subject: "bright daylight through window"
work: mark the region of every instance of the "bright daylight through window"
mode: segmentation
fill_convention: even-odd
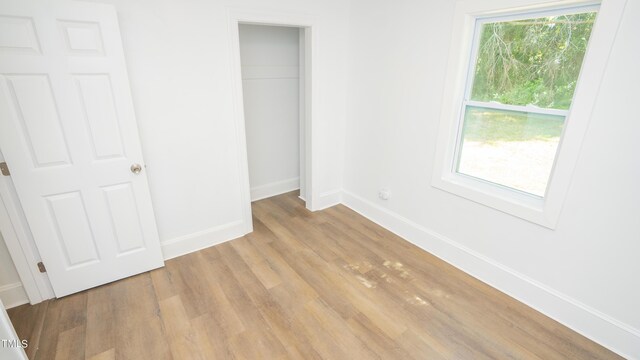
[[[459,173],[534,195],[544,197],[567,116],[570,108],[581,67],[596,15],[595,7],[563,10],[527,16],[483,19],[478,20],[476,26],[476,39],[473,45],[471,66],[462,111],[462,123],[457,150],[455,169]]]

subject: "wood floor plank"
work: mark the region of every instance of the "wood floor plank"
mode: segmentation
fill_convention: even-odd
[[[184,256],[169,260],[164,264],[170,276],[178,294],[182,296],[187,314],[190,318],[195,318],[208,312],[209,305],[209,287],[207,283],[202,281],[193,281],[200,278],[202,274],[201,270],[194,261],[193,257],[184,257]]]
[[[92,360],[114,360],[116,359],[115,354],[115,348],[113,348],[103,352],[87,358],[87,359]]]
[[[160,316],[160,310],[150,274],[144,273],[113,283],[112,294],[115,312],[110,320],[115,321],[116,330],[116,359],[172,359],[170,349],[167,343],[167,339]]]
[[[202,270],[203,278],[209,286],[209,305],[207,315],[211,315],[216,324],[218,333],[227,337],[231,337],[246,330],[246,329],[235,309],[231,304],[231,301],[223,287],[225,283],[219,278],[223,276],[230,277],[229,269],[220,261],[209,262],[204,256],[196,256],[193,260],[198,262]]]
[[[411,359],[412,357],[408,351],[398,345],[397,341],[389,337],[365,316],[361,314],[357,314],[347,320],[346,323],[350,330],[362,343],[367,345],[373,353],[377,354],[382,359]],[[433,351],[425,352],[420,352],[420,358],[438,359]]]
[[[336,312],[326,303],[321,298],[315,301],[311,301],[305,306],[307,313],[315,319],[329,335],[341,349],[348,349],[348,356],[352,358],[361,359],[379,359],[380,357],[365,344],[353,333],[348,325],[340,315]]]
[[[162,322],[158,315],[147,319],[144,323],[140,324],[135,328],[126,328],[118,331],[116,338],[116,358],[129,360],[148,359],[169,360],[173,359],[166,335],[163,330]]]
[[[301,325],[299,330],[303,333],[317,353],[324,359],[345,359],[350,358],[350,349],[341,348],[334,338],[329,333],[322,323],[308,312],[306,305],[303,311],[300,312],[297,318],[297,322]]]
[[[158,300],[162,300],[176,295],[177,293],[176,286],[173,281],[171,272],[165,267],[164,267],[150,271],[151,280]]]
[[[59,334],[56,349],[56,360],[77,360],[85,358],[84,343],[85,337],[84,335],[86,331],[85,325],[81,325],[64,331]]]
[[[110,284],[87,291],[87,317],[85,343],[85,357],[91,357],[115,348],[116,323],[113,321],[105,321],[105,319],[111,319],[115,311],[115,302],[112,296],[112,291],[115,284]]]
[[[504,359],[620,359],[617,355],[450,265],[341,205],[317,212],[309,212],[294,192],[252,203],[254,232],[241,238],[167,261],[165,267],[43,304],[22,306],[8,311],[19,337],[30,340],[27,352],[32,359],[258,359]]]
[[[271,246],[273,242],[266,242],[254,237],[248,237],[252,245],[256,247],[263,255],[270,266],[280,278],[284,287],[292,290],[291,294],[295,294],[298,301],[305,303],[318,297],[317,293],[310,284],[297,273],[292,267],[293,264],[286,261],[281,253],[277,251]],[[261,231],[269,237],[273,235],[261,221],[255,221],[261,224]]]
[[[265,287],[265,288],[269,289],[282,283],[282,281],[275,271],[267,261],[263,261],[252,265],[251,269],[254,274]]]
[[[273,357],[279,357],[286,353],[286,349],[270,329],[258,306],[253,300],[249,293],[254,292],[262,286],[257,279],[253,276],[251,271],[230,244],[226,243],[218,247],[228,275],[224,277],[223,289],[229,298],[236,313],[247,330],[231,338],[231,343],[237,356],[244,358],[252,353],[257,348],[261,348],[263,352],[268,352]],[[249,341],[252,336],[256,342],[250,350],[243,347]],[[245,281],[249,279],[254,281]]]
[[[207,358],[214,359],[235,359],[236,357],[232,354],[229,339],[241,332],[235,332],[230,336],[228,331],[222,327],[220,323],[210,314],[206,314],[191,320],[196,339],[202,352]]]
[[[180,296],[176,295],[175,296],[162,300],[159,303],[165,333],[168,339],[169,346],[174,359],[189,359],[198,360],[205,359],[202,353],[189,317],[187,315]]]

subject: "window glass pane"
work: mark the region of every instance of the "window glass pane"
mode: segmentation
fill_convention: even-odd
[[[464,174],[543,197],[552,168],[564,123],[565,116],[550,115],[467,106],[466,108],[457,171]]]
[[[470,99],[487,102],[492,101],[514,105],[533,105],[544,108],[569,109],[588,42],[596,15],[596,11],[573,14],[558,15],[511,21],[485,23],[481,26],[476,58],[476,65]]]

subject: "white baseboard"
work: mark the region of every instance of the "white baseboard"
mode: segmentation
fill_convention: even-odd
[[[21,305],[29,303],[29,299],[23,287],[21,282],[17,282],[10,284],[0,286],[0,299],[6,308],[7,309],[15,307]]]
[[[234,239],[238,238],[246,234],[246,224],[241,220],[233,222],[187,235],[162,242],[161,245],[164,258],[166,260],[170,259],[193,252]]]
[[[255,201],[278,195],[299,189],[299,179],[297,176],[296,178],[288,179],[254,187],[250,188],[251,196],[251,202]]]
[[[319,194],[313,201],[313,211],[317,211],[321,210],[340,204],[342,201],[342,190],[334,190]]]
[[[435,232],[354,194],[345,191],[341,194],[343,204],[378,224],[467,273],[570,328],[575,331],[628,359],[638,359],[640,352],[640,330],[634,328],[551,288]]]

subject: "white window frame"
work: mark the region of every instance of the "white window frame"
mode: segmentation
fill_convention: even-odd
[[[535,114],[560,116],[564,117],[563,124],[565,124],[569,114],[570,110],[547,108],[543,108],[531,105],[520,105],[504,104],[493,101],[483,101],[471,100],[477,65],[477,59],[480,46],[480,39],[483,25],[498,22],[505,22],[537,18],[565,14],[572,14],[599,11],[599,4],[593,4],[549,9],[545,9],[541,11],[534,11],[520,12],[513,14],[495,16],[477,17],[475,21],[473,39],[469,59],[469,66],[467,71],[464,96],[462,102],[459,118],[458,131],[456,137],[455,154],[453,166],[453,172],[458,170],[463,148],[463,131],[466,111],[468,106],[479,108]],[[503,185],[487,181],[493,185],[500,186],[512,191],[517,191],[532,197],[541,198],[540,196]],[[458,173],[463,176],[468,176],[479,181],[486,181],[484,179],[468,174]],[[558,152],[554,153],[554,160]]]
[[[581,145],[588,126],[592,111],[627,0],[604,0],[600,2],[579,0],[551,1],[539,0],[463,0],[456,3],[454,23],[438,138],[432,185],[437,188],[549,228],[555,229],[579,154]],[[463,120],[464,106],[474,104],[467,97],[468,83],[474,75],[475,55],[474,50],[477,22],[487,18],[505,17],[512,15],[516,18],[528,18],[547,11],[569,8],[600,5],[582,66],[570,110],[552,110],[560,115],[566,115],[564,128],[544,198],[459,173],[456,169],[457,154]],[[529,106],[519,106],[490,103],[495,108],[538,113],[551,110]],[[478,102],[480,107],[486,107],[486,102]]]

